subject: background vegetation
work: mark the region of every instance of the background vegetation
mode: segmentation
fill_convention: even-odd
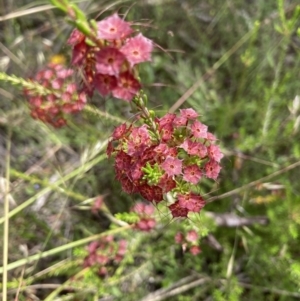
[[[105,153],[106,142],[113,128],[123,120],[131,117],[126,104],[119,101],[94,97],[91,108],[76,117],[68,127],[57,130],[31,119],[22,90],[0,81],[0,202],[10,201],[8,250],[9,258],[8,272],[0,268],[1,273],[7,276],[8,300],[152,300],[218,300],[300,300],[300,260],[299,241],[300,219],[300,98],[299,81],[300,59],[300,6],[294,1],[231,0],[107,1],[85,1],[78,5],[92,18],[100,19],[116,11],[129,14],[125,19],[143,23],[142,32],[157,43],[152,64],[144,64],[140,73],[150,99],[149,105],[162,113],[192,106],[202,115],[201,119],[218,138],[225,155],[220,179],[216,182],[203,182],[200,189],[206,196],[208,204],[201,213],[186,220],[174,220],[160,207],[156,212],[158,227],[149,233],[134,231],[116,220],[140,199],[126,195],[114,179],[113,162],[107,159]],[[2,0],[0,8],[0,71],[26,78],[31,76],[48,62],[65,60],[68,66],[71,53],[66,41],[73,28],[64,21],[64,15],[44,2]],[[109,233],[128,242],[128,249],[122,263],[111,265],[109,275],[102,279],[94,270],[83,267],[87,243]],[[199,233],[202,252],[196,256],[184,252],[174,240],[174,234],[194,229]],[[106,209],[92,212],[98,196],[105,196]],[[3,225],[6,214],[3,207],[0,220]],[[7,239],[1,227],[4,245]]]

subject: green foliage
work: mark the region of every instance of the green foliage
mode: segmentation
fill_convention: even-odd
[[[49,90],[48,90],[43,86],[38,84],[38,83],[30,81],[31,80],[26,80],[20,77],[14,76],[16,75],[9,76],[8,74],[1,72],[0,73],[0,81],[8,82],[9,83],[15,86],[19,86],[20,88],[27,89],[37,94],[38,95],[45,95],[53,93]]]
[[[121,213],[116,213],[115,216],[117,219],[128,223],[131,224],[135,223],[139,221],[139,218],[137,214],[133,212],[119,212]]]
[[[236,301],[240,300],[241,296],[243,292],[243,288],[239,286],[237,279],[233,278],[231,278],[230,281],[228,281],[226,285],[225,292],[219,289],[213,291],[213,295],[214,301]]]

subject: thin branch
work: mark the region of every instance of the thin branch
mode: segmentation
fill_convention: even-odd
[[[211,197],[208,200],[207,198],[207,203],[210,203],[217,200],[222,199],[223,199],[230,196],[235,195],[247,189],[255,186],[262,183],[262,182],[267,181],[277,176],[295,168],[299,166],[300,166],[300,161],[298,161],[288,166],[269,175],[249,183],[238,188],[232,190],[223,194],[217,196]]]
[[[300,294],[296,292],[292,292],[278,289],[274,288],[270,288],[261,286],[252,285],[247,283],[239,282],[238,284],[243,287],[251,289],[259,289],[263,292],[270,293],[272,293],[284,296],[290,296],[294,298],[300,299]]]
[[[9,204],[10,198],[9,200],[10,182],[10,162],[11,140],[11,130],[9,127],[8,129],[7,145],[6,152],[6,182],[5,189],[4,210],[4,214],[5,220],[4,224],[3,243],[3,277],[2,282],[3,286],[2,290],[3,294],[3,301],[7,301],[7,286],[8,274],[7,276],[8,268],[8,257],[9,235],[9,217],[8,219],[9,211]]]
[[[189,282],[196,278],[194,277],[196,276],[189,276],[187,277],[182,279],[177,282],[171,286],[163,289],[160,289],[155,292],[150,294],[144,298],[139,301],[159,301],[164,300],[170,297],[175,296],[194,288],[207,282],[212,279],[207,277],[198,279],[192,282]]]
[[[13,19],[24,16],[32,14],[37,13],[44,11],[49,10],[54,8],[54,6],[50,5],[44,5],[42,6],[36,7],[29,9],[16,12],[13,12],[3,16],[0,16],[0,22],[3,21],[10,20],[8,19]]]

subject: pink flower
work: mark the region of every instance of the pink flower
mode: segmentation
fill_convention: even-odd
[[[158,186],[162,188],[164,193],[166,193],[170,191],[176,187],[176,183],[173,179],[166,174],[164,174],[160,179]]]
[[[85,35],[78,30],[79,29],[74,29],[71,34],[68,40],[67,39],[67,44],[71,45],[75,45],[82,42],[85,38]]]
[[[132,211],[138,214],[138,215],[140,219],[135,225],[135,229],[136,228],[143,231],[149,231],[155,227],[156,223],[156,221],[152,216],[154,212],[154,206],[151,204],[147,204],[139,202],[140,203],[136,203],[131,210]]]
[[[55,78],[57,79],[53,79],[51,82],[51,86],[53,89],[57,89],[58,90],[62,89],[64,82],[64,80],[63,79]]]
[[[140,193],[146,200],[151,201],[156,201],[157,203],[163,200],[163,197],[162,190],[160,187],[156,186],[150,186],[146,184],[143,184],[138,187]]]
[[[207,138],[205,138],[209,141],[216,141],[217,139],[212,133],[208,132],[207,134]]]
[[[57,64],[48,64],[46,68],[37,73],[34,79],[38,83],[48,89],[59,90],[44,96],[36,96],[28,90],[24,91],[29,101],[31,112],[31,116],[34,118],[50,124],[56,127],[63,127],[66,123],[66,119],[64,118],[66,114],[73,114],[78,112],[83,109],[83,108],[86,103],[86,96],[84,92],[78,93],[78,87],[73,81],[72,74],[73,76],[74,71],[70,69],[66,69],[63,65]]]
[[[127,36],[132,33],[132,30],[129,23],[123,20],[119,17],[117,13],[116,13],[111,16],[97,23],[98,31],[98,37],[101,39],[112,40],[119,39],[123,39]]]
[[[127,241],[123,239],[122,238],[119,242],[119,243],[117,254],[119,255],[123,255],[121,256],[125,255],[127,247]]]
[[[89,253],[90,253],[90,254],[95,252],[99,246],[99,243],[96,241],[94,241],[90,243],[87,248]]]
[[[57,70],[56,73],[57,77],[63,79],[65,79],[69,77],[74,74],[74,70],[70,69],[64,69],[60,70]],[[78,89],[76,88],[72,91],[74,92]],[[76,84],[72,84],[72,85],[76,87]]]
[[[168,156],[165,161],[161,164],[161,166],[165,172],[166,172],[169,177],[171,176],[178,175],[182,173],[182,161],[176,158],[169,156]]]
[[[177,197],[179,204],[182,208],[186,208],[189,211],[195,212],[199,212],[205,205],[205,202],[201,196],[193,193],[188,193],[190,194],[183,194],[185,195],[179,194],[178,193]]]
[[[187,121],[188,121],[186,117],[180,116],[176,116],[176,117],[173,121],[173,125],[176,126],[185,126],[187,125]]]
[[[114,140],[118,140],[124,137],[124,135],[128,132],[129,128],[128,129],[126,123],[124,123],[120,125],[115,128],[113,132],[112,136]]]
[[[43,101],[42,97],[40,96],[34,96],[30,98],[29,101],[30,105],[32,105],[34,107],[40,107],[42,105]],[[53,97],[55,101],[55,99],[53,95],[50,96],[52,96],[49,100],[49,97],[47,98],[50,102]]]
[[[188,153],[188,154],[193,155],[195,155],[202,159],[203,157],[204,159],[207,155],[207,150],[206,146],[201,143],[197,142],[193,142],[192,146]]]
[[[188,167],[184,168],[183,179],[186,181],[191,183],[195,185],[199,182],[202,176],[200,168],[195,164],[194,165],[186,166]]]
[[[114,97],[125,100],[126,101],[131,101],[132,99],[140,89],[141,87],[140,83],[138,82],[130,72],[127,71],[119,74],[118,85],[117,87],[113,89],[112,93]]]
[[[162,200],[163,202],[163,192],[161,187],[157,186],[152,186],[153,188],[153,200],[157,203],[161,202]]]
[[[147,144],[150,140],[150,135],[146,125],[141,126],[136,128],[133,128],[130,135],[130,140],[137,144]]]
[[[199,254],[200,252],[201,254],[201,250],[199,246],[193,245],[195,246],[191,246],[189,249],[189,252],[193,255],[195,256]]]
[[[201,123],[197,120],[195,120],[193,124],[191,126],[191,130],[193,135],[197,138],[207,138],[207,126]]]
[[[168,207],[170,210],[173,217],[173,218],[178,217],[187,217],[188,211],[187,209],[180,206],[178,201]]]
[[[103,74],[97,73],[99,74],[95,74],[94,79],[94,84],[97,91],[103,96],[105,96],[109,94],[117,85],[117,78],[114,76]]]
[[[190,141],[192,140],[186,139],[185,139],[183,143],[180,145],[179,146],[179,147],[184,149],[188,154],[190,150],[191,149],[194,142]]]
[[[169,151],[169,149],[168,145],[164,143],[160,143],[159,145],[154,148],[154,150],[157,154],[162,155],[167,155]]]
[[[143,176],[142,165],[140,162],[136,162],[131,168],[130,170],[131,172],[130,174],[131,178],[133,181],[138,180]]]
[[[129,169],[132,163],[131,161],[132,159],[129,155],[122,151],[119,151],[116,156],[115,161],[115,166],[117,169],[122,171],[127,170]]]
[[[176,116],[175,114],[167,113],[166,115],[161,118],[158,119],[158,122],[160,129],[167,125],[172,125],[172,123]]]
[[[154,214],[155,208],[152,204],[145,204],[144,210],[144,214],[150,216]]]
[[[138,222],[136,224],[136,228],[140,229],[139,230],[147,232],[151,230],[155,227],[156,223],[155,219],[153,218],[143,218]]]
[[[112,47],[106,47],[98,52],[96,55],[96,68],[97,72],[104,74],[112,75],[116,75],[118,74],[125,59],[124,55],[117,49]]]
[[[55,72],[53,69],[47,69],[49,70],[45,69],[47,70],[43,70],[39,72],[38,73],[35,78],[35,79],[39,81],[42,80],[48,80],[52,78],[54,76]]]
[[[66,88],[66,92],[73,94],[77,91],[77,87],[75,83],[71,83],[67,85]]]
[[[215,162],[220,162],[220,161],[223,157],[223,155],[220,150],[219,146],[215,145],[211,145],[207,147],[207,150],[209,158],[212,158],[210,159],[217,161]]]
[[[65,103],[66,104],[70,105],[69,103],[72,99],[72,94],[67,92],[63,92],[65,93],[62,93],[61,98]]]
[[[133,66],[136,64],[147,61],[151,61],[151,53],[153,49],[153,45],[152,41],[144,37],[141,33],[136,36],[127,40],[124,46],[122,46],[120,50],[126,57],[129,63]]]
[[[214,179],[216,180],[218,176],[221,169],[220,165],[215,161],[214,160],[210,160],[205,166],[206,177],[209,178]]]
[[[198,233],[194,230],[190,230],[190,232],[189,230],[186,236],[186,240],[189,242],[196,242],[199,238],[199,237]]]
[[[200,158],[204,158],[207,154],[207,148],[203,144],[198,142],[194,142],[190,140],[186,139],[179,147],[183,148],[189,155],[195,155],[199,157]]]
[[[178,151],[176,147],[170,147],[168,153],[169,156],[172,157],[177,157],[178,153]]]
[[[161,136],[163,141],[167,141],[171,139],[173,132],[174,129],[172,125],[170,124],[168,124],[164,126],[161,131]]]
[[[145,145],[137,143],[131,140],[127,142],[127,152],[130,156],[135,157],[139,157],[145,149]]]
[[[181,116],[186,118],[190,120],[196,119],[199,115],[196,111],[190,108],[186,109],[181,109],[180,112]]]
[[[131,181],[127,178],[124,178],[120,179],[120,180],[122,187],[122,188],[126,193],[130,194],[134,192],[135,190],[134,191],[134,186]]]
[[[180,232],[177,232],[175,236],[175,242],[178,244],[182,243],[184,239],[184,235]]]
[[[106,255],[98,254],[96,256],[96,262],[102,265],[106,265],[108,263],[109,259]]]
[[[146,204],[141,202],[139,202],[135,204],[131,209],[131,211],[132,211],[138,214],[139,215],[145,214],[144,213]]]
[[[72,65],[82,65],[87,55],[89,48],[89,46],[84,42],[86,41],[83,41],[77,44],[73,47],[72,55],[72,59],[71,61]]]

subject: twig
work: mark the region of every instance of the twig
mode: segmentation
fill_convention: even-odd
[[[48,283],[45,283],[41,284],[36,284],[25,286],[20,288],[20,291],[33,290],[38,290],[36,289],[43,290],[56,289],[60,287],[61,285],[62,284]],[[72,290],[79,291],[83,289],[84,289],[89,292],[94,292],[94,290],[87,288],[79,287],[76,285],[70,285],[63,288],[67,290]],[[16,289],[10,289],[8,292],[8,294],[12,294],[16,292],[18,290]],[[1,293],[0,296],[1,298]],[[15,299],[18,300],[20,299]]]
[[[243,287],[251,289],[258,289],[262,290],[262,292],[272,293],[285,296],[290,296],[294,298],[300,299],[300,295],[299,293],[282,290],[274,288],[269,288],[261,286],[258,286],[246,283],[240,282],[238,284]]]
[[[9,212],[9,201],[10,179],[10,161],[11,139],[11,130],[9,127],[8,130],[7,144],[6,155],[6,181],[5,190],[4,211],[5,220],[4,224],[3,243],[3,278],[2,280],[3,286],[2,290],[3,294],[3,301],[7,301],[7,286],[8,274],[7,276],[8,268],[8,253],[9,231],[9,220],[8,216]]]
[[[292,164],[267,176],[266,176],[254,181],[240,187],[232,190],[223,194],[217,196],[211,197],[208,200],[207,198],[207,203],[210,203],[216,200],[222,199],[239,193],[246,189],[250,188],[270,179],[275,177],[288,171],[300,166],[300,161],[297,162]]]
[[[189,276],[187,277],[182,279],[177,282],[171,286],[164,289],[160,289],[155,292],[150,294],[144,298],[139,301],[160,301],[168,298],[174,296],[178,295],[193,288],[203,284],[209,281],[211,278],[207,277],[198,279],[192,282],[189,282],[196,278],[194,277],[196,276]]]
[[[217,226],[228,227],[239,227],[252,225],[256,223],[259,224],[264,225],[268,224],[268,219],[266,216],[262,216],[242,217],[237,215],[233,213],[217,213],[205,211],[205,215],[213,219]]]
[[[52,9],[54,9],[54,6],[50,5],[42,5],[44,6],[35,7],[30,9],[24,10],[17,12],[13,12],[3,16],[0,16],[0,22],[3,21],[11,19],[15,19],[15,18],[24,16],[35,13]]]

